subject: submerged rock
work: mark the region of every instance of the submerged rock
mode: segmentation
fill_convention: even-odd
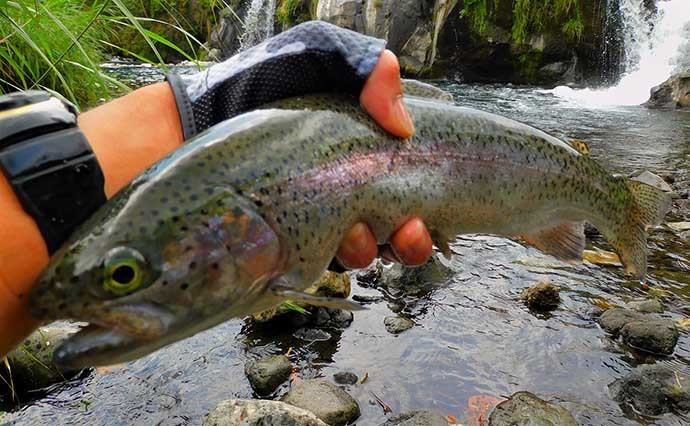
[[[202,426],[284,426],[288,425],[295,426],[329,426],[311,412],[279,401],[234,399],[221,402],[215,409],[210,412],[203,422]]]
[[[41,328],[33,333],[12,352],[8,356],[8,362],[11,369],[11,379],[17,391],[22,392],[43,388],[51,384],[63,381],[68,377],[64,371],[60,371],[53,363],[52,358],[55,348],[80,328],[75,325],[67,323],[61,323]],[[8,380],[10,375],[3,364],[0,368],[0,375]]]
[[[359,379],[358,376],[353,373],[349,372],[338,372],[333,375],[334,380],[337,384],[344,385],[353,385],[357,383]]]
[[[387,331],[392,334],[398,334],[411,328],[416,324],[413,321],[407,318],[396,316],[389,316],[384,318],[384,324]]]
[[[519,297],[527,306],[531,310],[541,312],[546,312],[551,311],[557,308],[560,302],[559,290],[551,284],[547,282],[540,282],[535,285],[524,290]]]
[[[267,395],[271,393],[281,384],[288,379],[292,371],[292,367],[286,356],[282,355],[274,355],[255,360],[248,361],[245,365],[245,374],[249,381],[251,386],[258,395]]]
[[[644,313],[663,313],[663,306],[661,302],[655,298],[651,298],[653,299],[637,300],[631,301],[627,303],[628,307],[636,311]]]
[[[489,426],[577,426],[578,424],[569,412],[564,408],[541,399],[532,393],[523,391],[515,393],[507,400],[498,404],[492,412],[489,418]]]
[[[425,411],[410,411],[394,417],[388,420],[379,426],[448,426],[449,422],[445,417],[436,413]]]
[[[620,403],[626,403],[631,405],[639,412],[646,415],[658,415],[676,410],[685,412],[690,411],[690,376],[682,374],[661,365],[643,365],[636,368],[626,376],[616,380],[609,385],[609,389],[614,400]]]
[[[624,342],[635,348],[654,353],[668,354],[672,354],[679,337],[679,333],[673,321],[668,319],[644,319],[629,322],[623,326],[620,332]]]
[[[332,426],[342,426],[354,422],[360,415],[360,408],[356,401],[349,394],[339,387],[331,383],[324,380],[317,379],[315,380],[305,380],[293,385],[292,389],[280,400],[284,402],[307,410],[312,412],[320,419]]]

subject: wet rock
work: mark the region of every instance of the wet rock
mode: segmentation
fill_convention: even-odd
[[[681,232],[690,230],[690,222],[670,222],[666,225],[674,231]]]
[[[542,312],[546,312],[551,311],[557,308],[560,302],[559,290],[551,284],[547,282],[540,282],[535,285],[526,289],[521,293],[520,298],[527,306],[530,310]]]
[[[661,177],[655,174],[648,171],[643,172],[631,177],[631,179],[641,182],[654,187],[660,190],[671,194],[677,198],[679,196],[668,183]]]
[[[333,375],[334,380],[337,384],[344,385],[353,385],[357,383],[359,379],[357,375],[353,373],[349,372],[338,372]]]
[[[672,354],[679,337],[679,333],[673,321],[666,319],[643,319],[629,322],[621,328],[620,333],[625,343],[635,348],[654,353],[668,354]]]
[[[324,327],[330,327],[342,329],[348,327],[352,322],[354,318],[354,314],[350,311],[346,311],[341,309],[334,309],[322,307],[318,307],[313,313],[311,318],[314,325]]]
[[[387,331],[392,334],[398,334],[411,328],[416,324],[413,321],[407,318],[396,316],[389,316],[384,318],[384,324]]]
[[[399,415],[388,420],[379,426],[448,426],[449,422],[445,417],[436,413],[425,411],[411,411]]]
[[[502,402],[495,407],[489,418],[489,426],[577,426],[577,423],[570,413],[564,408],[541,399],[529,392],[517,392],[511,396],[508,400]]]
[[[276,355],[248,361],[245,365],[245,374],[255,392],[259,395],[268,395],[274,391],[278,386],[288,379],[292,371],[292,367],[287,357],[283,355]]]
[[[215,409],[210,412],[204,420],[202,426],[235,426],[239,425],[248,426],[328,426],[311,412],[279,401],[259,400],[248,400],[234,399],[221,402]]]
[[[436,254],[430,258],[428,262],[418,267],[410,268],[395,264],[389,267],[384,267],[380,280],[377,284],[380,286],[392,289],[394,293],[400,293],[408,295],[421,294],[425,294],[443,284],[454,275],[454,271],[447,265],[447,261]]]
[[[647,415],[658,415],[674,411],[690,411],[690,376],[679,373],[664,366],[656,364],[657,365],[643,365],[636,368],[626,376],[616,380],[609,385],[609,390],[614,400],[620,403],[630,404],[641,413]]]
[[[360,409],[357,403],[349,394],[339,387],[331,383],[324,380],[317,379],[315,380],[305,380],[295,384],[289,392],[280,399],[284,402],[305,409],[312,412],[319,418],[331,426],[342,426],[351,423],[360,416]]]
[[[305,293],[317,296],[328,297],[347,298],[351,292],[350,277],[346,274],[327,271],[320,280],[305,290]],[[292,318],[297,317],[296,325],[305,325],[309,320],[304,318],[304,315],[294,311],[281,304],[277,307],[261,312],[252,315],[252,319],[258,323],[266,323],[278,318],[283,323],[288,320],[292,323]],[[294,303],[297,305],[308,310],[315,310],[315,307],[300,303]]]
[[[653,298],[654,299],[637,300],[631,301],[627,303],[628,307],[636,311],[646,313],[663,313],[663,306],[661,302],[657,299]]]
[[[627,323],[645,318],[644,314],[634,311],[622,308],[615,308],[606,310],[599,319],[599,325],[608,333],[615,335],[617,335],[620,331]]]
[[[41,328],[32,334],[13,351],[8,356],[8,360],[11,370],[11,378],[17,391],[22,392],[43,388],[51,384],[61,382],[71,376],[60,370],[53,364],[52,358],[54,350],[72,334],[78,331],[79,327],[69,323],[60,323]],[[9,374],[4,365],[0,369],[0,375],[9,379]]]
[[[660,109],[690,109],[690,72],[684,72],[672,76],[667,80],[659,85],[654,87],[650,91],[650,99],[643,105],[649,108]]]

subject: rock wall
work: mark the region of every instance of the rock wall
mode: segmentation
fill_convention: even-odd
[[[317,18],[361,33],[387,39],[388,47],[399,56],[402,68],[409,74],[420,75],[431,73],[437,54],[437,42],[447,19],[459,0],[319,0],[316,10]]]
[[[657,86],[653,87],[650,91],[650,99],[644,105],[647,107],[655,109],[671,109],[690,110],[690,71],[674,75],[664,82]]]

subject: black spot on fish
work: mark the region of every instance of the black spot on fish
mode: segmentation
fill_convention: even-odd
[[[183,283],[180,285],[180,289],[183,290],[185,290],[189,288],[189,284],[187,283]]]

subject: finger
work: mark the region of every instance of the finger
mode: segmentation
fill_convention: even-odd
[[[353,269],[366,267],[374,260],[377,254],[377,246],[375,238],[368,226],[361,222],[354,225],[349,231],[341,243],[336,255],[338,259],[345,267]]]
[[[397,57],[390,50],[385,50],[382,54],[374,69],[368,78],[360,95],[360,101],[365,110],[386,130],[396,136],[404,138],[410,137],[414,132],[414,126],[406,107],[403,102],[399,63]]]
[[[417,218],[413,218],[396,231],[390,240],[391,247],[399,260],[404,264],[408,266],[417,266],[423,264],[428,260],[432,253],[432,240],[428,231],[421,219]]]

